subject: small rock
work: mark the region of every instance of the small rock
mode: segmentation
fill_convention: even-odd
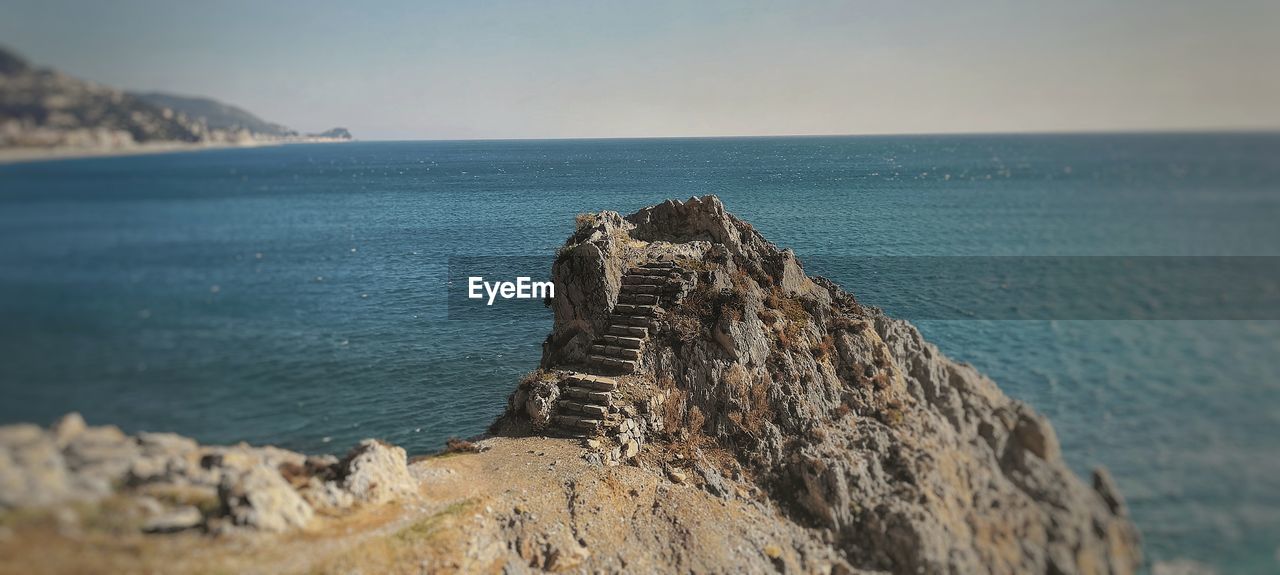
[[[82,416],[77,412],[69,412],[51,426],[51,431],[59,447],[65,447],[68,443],[85,430],[87,426]]]
[[[180,531],[197,527],[203,523],[204,518],[198,509],[192,506],[184,506],[161,514],[148,519],[143,525],[142,530],[151,533],[166,533]]]
[[[1177,559],[1169,561],[1157,561],[1152,567],[1151,575],[1217,575],[1218,572],[1213,568],[1207,565],[1192,560],[1184,559]]]
[[[359,500],[372,503],[382,503],[399,497],[417,495],[418,485],[408,470],[406,453],[403,448],[389,445],[373,439],[367,439],[358,444],[339,464],[339,472],[343,479],[340,485]]]
[[[224,476],[218,494],[222,505],[235,525],[255,528],[266,531],[285,531],[289,529],[305,526],[314,516],[313,508],[295,491],[279,472],[265,465],[258,465],[240,473],[230,473]]]
[[[667,474],[671,481],[678,484],[684,484],[687,480],[687,474],[677,469],[673,468],[669,468],[667,471]]]
[[[780,558],[782,554],[782,550],[779,546],[772,544],[765,546],[763,550],[765,555],[772,559],[776,559]]]

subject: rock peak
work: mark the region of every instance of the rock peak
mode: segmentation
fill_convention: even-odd
[[[1103,472],[1090,489],[1064,465],[1052,426],[1031,408],[1004,395],[994,383],[974,369],[947,359],[909,324],[864,307],[832,281],[807,276],[792,252],[772,245],[749,224],[733,216],[715,195],[657,204],[624,217],[611,211],[579,215],[577,228],[560,251],[551,271],[557,284],[553,329],[544,342],[541,368],[520,383],[494,433],[582,436],[587,460],[606,465],[628,462],[653,468],[722,496],[758,488],[794,522],[830,530],[832,550],[854,567],[897,572],[1134,572],[1141,560],[1138,538],[1115,488]]]

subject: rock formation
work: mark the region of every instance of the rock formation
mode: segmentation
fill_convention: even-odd
[[[902,573],[1131,573],[1141,564],[1138,536],[1106,471],[1096,471],[1090,488],[1064,465],[1052,426],[1031,408],[1004,395],[993,382],[969,366],[948,360],[909,324],[862,305],[830,280],[807,277],[792,251],[777,248],[710,196],[652,206],[626,217],[610,212],[584,215],[552,266],[558,297],[551,301],[555,326],[545,342],[541,369],[521,383],[492,431],[501,434],[543,433],[584,436],[588,461],[661,467],[673,480],[695,480],[713,494],[731,494],[736,483],[760,486],[793,522],[828,532],[831,544],[853,567]]]
[[[976,370],[943,357],[914,327],[860,303],[829,280],[807,276],[793,252],[777,248],[711,196],[653,206],[626,217],[610,212],[583,215],[554,262],[553,330],[545,339],[540,367],[517,385],[488,439],[451,442],[454,454],[406,464],[404,450],[366,439],[344,457],[310,456],[270,447],[209,447],[173,434],[126,435],[114,427],[89,427],[74,414],[45,429],[32,425],[0,426],[0,550],[22,570],[82,572],[110,563],[122,571],[302,572],[771,572],[840,573],[1132,573],[1142,564],[1138,536],[1110,476],[1098,469],[1088,486],[1066,468],[1052,427],[1029,407],[1008,397]],[[95,539],[45,535],[41,526],[13,529],[3,511],[88,501],[119,510],[121,498],[148,533],[258,534],[239,543],[185,534],[124,537],[117,530]],[[50,568],[49,544],[94,562]],[[146,547],[137,537],[166,539],[166,546]],[[277,534],[306,527],[305,539]]]
[[[137,514],[145,531],[177,531],[191,528],[217,532],[240,528],[281,532],[306,526],[316,512],[340,512],[359,503],[381,503],[397,498],[410,499],[418,493],[418,482],[409,475],[404,449],[372,440],[363,441],[341,460],[331,456],[308,456],[273,447],[229,446],[201,446],[191,439],[168,433],[142,433],[130,437],[114,426],[89,427],[79,415],[72,412],[47,430],[28,424],[0,427],[0,511],[18,507],[42,507],[75,502],[93,504],[114,497],[126,500],[129,513]]]

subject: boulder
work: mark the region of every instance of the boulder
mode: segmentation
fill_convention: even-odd
[[[228,517],[235,526],[248,527],[264,531],[281,532],[296,528],[305,527],[314,515],[314,510],[293,488],[276,469],[262,463],[244,470],[226,473],[217,493],[222,506],[222,514]]]
[[[0,427],[0,509],[28,505],[46,505],[76,497],[76,486],[55,440],[38,426],[25,424]]]
[[[340,485],[358,501],[370,503],[381,503],[401,497],[415,496],[418,492],[418,484],[408,471],[406,453],[403,448],[387,444],[377,440],[367,439],[358,444],[339,464]]]

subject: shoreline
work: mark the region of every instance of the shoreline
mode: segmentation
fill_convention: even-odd
[[[69,148],[65,147],[43,148],[0,148],[0,166],[20,164],[80,159],[122,157],[171,153],[180,153],[227,149],[269,147],[294,144],[335,144],[344,143],[355,140],[282,140],[245,143],[193,143],[167,142],[151,144],[141,144],[125,148]]]

